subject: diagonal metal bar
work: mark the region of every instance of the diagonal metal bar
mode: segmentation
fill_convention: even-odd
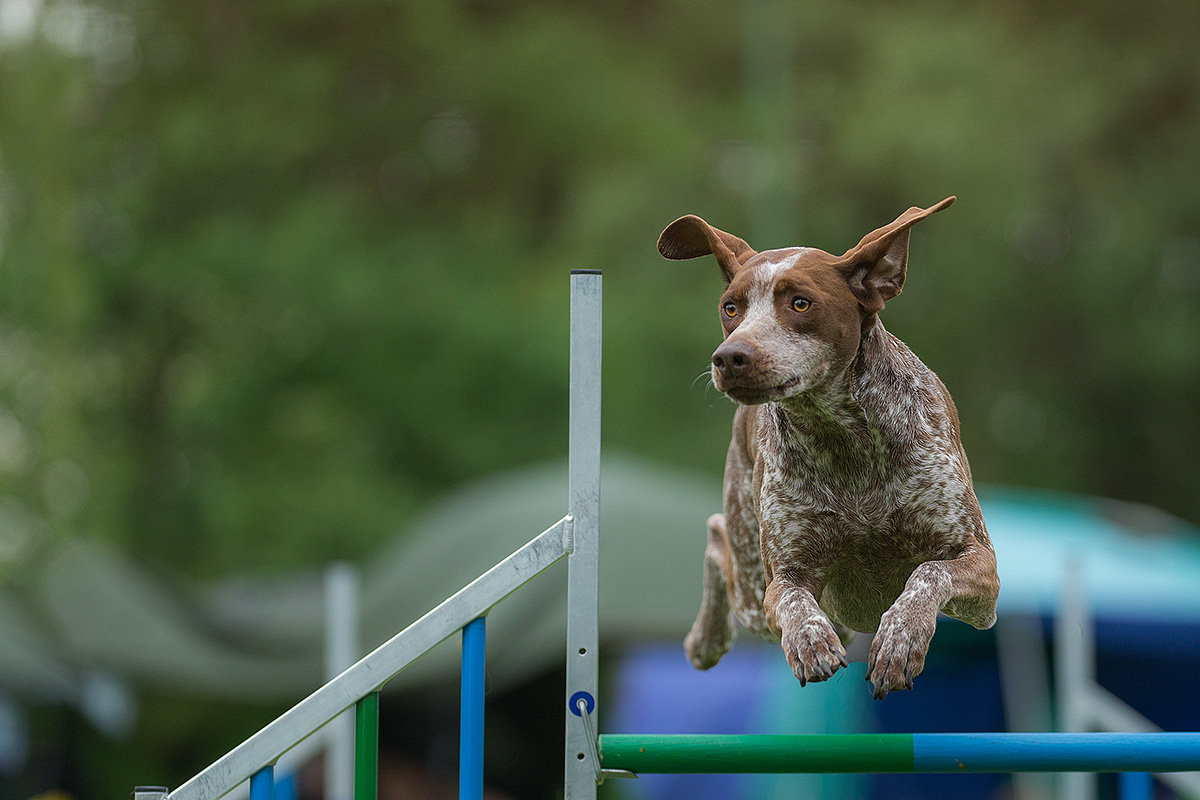
[[[216,800],[236,788],[262,767],[274,763],[281,755],[365,696],[379,689],[389,680],[423,654],[487,611],[512,592],[566,555],[566,543],[573,521],[568,515],[383,644],[170,794],[168,800]]]

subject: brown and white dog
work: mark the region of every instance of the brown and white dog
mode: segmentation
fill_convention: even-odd
[[[702,606],[684,645],[689,659],[699,670],[713,666],[730,648],[736,632],[729,611],[753,634],[779,639],[792,670],[801,682],[826,680],[847,663],[845,647],[855,631],[875,632],[866,663],[876,698],[911,686],[921,672],[939,611],[984,630],[994,623],[999,582],[994,555],[974,491],[952,398],[939,379],[899,340],[887,332],[876,314],[900,292],[905,279],[910,227],[955,201],[951,197],[928,209],[912,208],[841,256],[801,247],[755,252],[746,242],[691,215],[675,220],[660,236],[657,249],[669,260],[715,254],[728,285],[718,304],[725,339],[712,355],[712,383],[738,404],[725,471],[723,512],[709,518]]]

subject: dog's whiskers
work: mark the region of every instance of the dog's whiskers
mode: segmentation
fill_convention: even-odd
[[[702,380],[705,380],[707,384],[706,389],[710,387],[716,388],[712,378],[712,371],[710,367],[696,376],[691,383],[691,387],[694,388],[697,383]]]

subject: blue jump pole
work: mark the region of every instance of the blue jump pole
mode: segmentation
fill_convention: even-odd
[[[485,694],[486,632],[485,617],[478,617],[464,627],[462,633],[459,794],[460,800],[481,800],[483,791],[484,712]]]
[[[250,783],[249,794],[250,800],[273,800],[274,792],[274,768],[272,764],[262,768],[250,778]]]

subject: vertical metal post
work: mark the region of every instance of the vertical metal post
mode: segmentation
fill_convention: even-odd
[[[576,703],[582,698],[589,713],[597,710],[598,660],[598,583],[600,468],[601,348],[602,277],[598,270],[575,270],[571,271],[569,485],[569,513],[573,521],[572,545],[568,559],[567,629],[565,800],[594,800],[599,765],[595,763],[595,741],[591,742]]]
[[[1003,615],[995,625],[996,645],[1006,727],[1008,731],[1053,731],[1049,660],[1040,616]],[[1035,773],[1013,773],[1012,778],[1014,794],[1017,798],[1050,798],[1054,796],[1056,778],[1053,774]]]
[[[262,768],[250,778],[249,796],[251,800],[273,800],[274,790],[274,768],[272,764]]]
[[[478,617],[462,629],[460,732],[459,800],[481,800],[483,793],[484,715],[485,693],[486,637],[485,617]]]
[[[359,640],[359,584],[356,570],[346,562],[329,565],[325,573],[325,679],[332,680],[353,664],[361,655]],[[326,741],[324,787],[326,800],[352,800],[354,789],[354,746],[355,714],[348,709],[328,724],[324,730]]]
[[[1058,718],[1057,729],[1064,732],[1085,732],[1091,727],[1086,696],[1095,679],[1094,627],[1088,608],[1082,567],[1077,560],[1072,560],[1065,565],[1061,601],[1055,620],[1055,676]],[[1060,774],[1060,797],[1064,800],[1091,800],[1097,796],[1097,781],[1094,773],[1070,772]]]
[[[357,702],[355,712],[355,767],[354,800],[376,800],[378,788],[378,740],[379,692],[375,691],[365,696]]]

